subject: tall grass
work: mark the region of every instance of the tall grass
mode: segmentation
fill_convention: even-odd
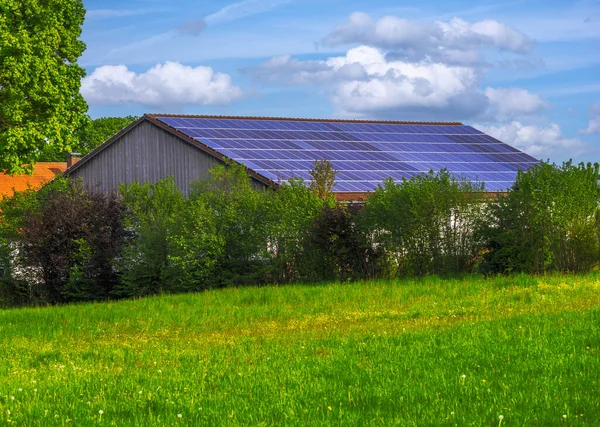
[[[600,411],[600,274],[584,276],[515,277],[491,279],[472,278],[445,280],[437,278],[312,286],[242,288],[105,303],[0,311],[0,424],[41,425],[341,425],[598,425]]]

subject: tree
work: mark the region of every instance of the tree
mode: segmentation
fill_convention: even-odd
[[[311,178],[312,176],[311,188],[315,195],[322,200],[326,200],[332,197],[332,191],[335,183],[335,179],[338,173],[333,167],[333,166],[329,160],[324,159],[320,161],[316,161],[310,172]]]
[[[85,76],[85,70],[75,63],[85,49],[85,44],[78,39],[85,16],[82,0],[3,0],[0,4],[0,90],[0,172],[19,173],[32,170],[33,165],[40,157],[45,148],[49,146],[58,151],[70,151],[75,138],[74,131],[85,124],[87,105],[79,91],[81,79]]]
[[[574,165],[571,161],[558,165],[543,162],[524,172],[520,171],[514,186],[505,197],[499,197],[495,202],[490,204],[485,220],[479,228],[488,248],[482,268],[490,272],[523,272],[541,274],[553,271],[570,271],[583,272],[588,271],[598,263],[600,247],[597,224],[598,207],[600,203],[600,190],[598,183],[600,168],[597,164],[584,164]]]
[[[107,140],[119,131],[137,119],[134,115],[124,117],[104,117],[89,121],[75,132],[75,139],[71,146],[71,151],[85,155]],[[64,161],[66,157],[66,152],[53,146],[48,146],[40,156],[40,161]]]

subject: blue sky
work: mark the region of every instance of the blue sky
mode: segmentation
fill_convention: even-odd
[[[91,117],[170,113],[366,119],[460,121],[476,127],[539,158],[558,162],[571,158],[577,161],[600,161],[600,0],[459,1],[455,0],[420,2],[372,0],[244,0],[240,1],[84,0],[87,14],[81,38],[88,46],[79,62],[89,73],[82,83],[82,92],[89,104]]]

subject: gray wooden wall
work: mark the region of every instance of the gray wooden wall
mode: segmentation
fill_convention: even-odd
[[[118,189],[120,183],[130,183],[136,181],[140,183],[147,182],[153,183],[172,175],[176,184],[182,191],[184,195],[188,195],[190,181],[205,177],[209,169],[216,164],[223,164],[220,160],[206,153],[155,125],[147,121],[143,121],[127,133],[96,154],[72,173],[72,177],[80,177],[86,186],[108,192]],[[264,184],[253,179],[253,187],[258,188],[264,188]]]

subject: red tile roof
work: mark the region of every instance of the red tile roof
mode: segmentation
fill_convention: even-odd
[[[33,175],[16,175],[12,176],[0,173],[0,200],[4,197],[9,197],[13,195],[15,191],[23,191],[30,187],[34,189],[40,188],[43,184],[52,180],[57,175],[65,171],[67,167],[67,164],[63,162],[39,162],[34,167]]]

